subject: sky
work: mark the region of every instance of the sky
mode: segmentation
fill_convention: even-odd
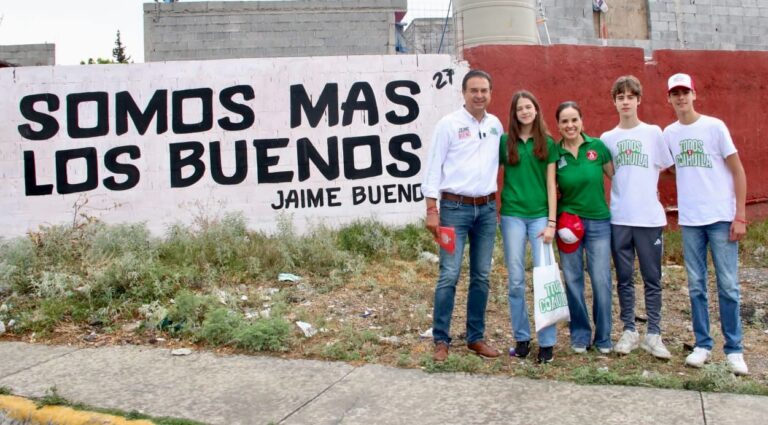
[[[0,0],[0,45],[32,44],[51,43],[56,44],[56,65],[74,65],[90,58],[111,58],[117,31],[121,32],[121,41],[134,62],[139,63],[144,61],[143,26],[143,3],[154,3],[148,0]],[[441,16],[448,8],[449,0],[408,0],[409,12],[406,16],[406,20],[419,16]]]

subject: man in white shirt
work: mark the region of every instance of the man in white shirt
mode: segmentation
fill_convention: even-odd
[[[503,129],[499,119],[486,112],[491,99],[492,82],[490,75],[481,70],[470,70],[462,80],[463,107],[441,119],[437,124],[429,151],[422,188],[427,207],[426,228],[437,237],[438,226],[454,227],[455,231],[455,251],[451,253],[441,247],[440,256],[439,277],[435,289],[433,318],[434,360],[439,362],[447,359],[450,342],[450,325],[455,299],[455,292],[461,269],[464,247],[468,238],[470,246],[469,258],[470,278],[467,303],[466,338],[468,348],[480,356],[492,358],[500,354],[484,342],[485,314],[489,291],[489,276],[497,226],[496,197],[499,144]]]
[[[663,228],[667,224],[665,212],[658,198],[657,186],[660,172],[672,166],[673,162],[659,126],[646,124],[639,119],[638,110],[642,96],[642,85],[635,76],[620,76],[613,85],[611,93],[620,120],[618,126],[599,137],[611,151],[615,172],[612,180],[610,201],[611,217],[611,248],[617,279],[617,289],[624,332],[614,348],[618,354],[628,354],[639,346],[657,358],[670,359],[671,354],[662,342],[660,325],[662,301],[661,266],[663,251]],[[635,310],[634,263],[636,252],[643,281],[646,312],[648,318],[647,333],[641,341],[635,325]]]
[[[692,316],[692,323],[696,341],[694,350],[686,359],[686,364],[693,367],[701,367],[710,360],[713,341],[710,335],[707,290],[707,245],[711,251],[717,279],[719,308],[726,358],[730,368],[737,375],[748,375],[748,368],[743,358],[742,329],[740,314],[740,288],[738,276],[738,242],[746,233],[746,176],[730,134],[722,120],[697,113],[693,104],[697,96],[692,79],[688,74],[675,74],[668,79],[668,99],[679,120],[666,127],[663,134],[674,158],[678,198],[679,221],[682,233],[684,259],[687,273]]]

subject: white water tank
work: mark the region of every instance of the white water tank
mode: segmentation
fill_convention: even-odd
[[[460,51],[465,48],[495,44],[521,44],[526,45],[539,44],[536,17],[535,0],[453,0],[457,47]]]

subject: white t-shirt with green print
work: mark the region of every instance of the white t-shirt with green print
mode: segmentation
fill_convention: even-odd
[[[658,180],[660,171],[673,165],[669,150],[663,138],[661,129],[657,126],[641,123],[630,129],[615,128],[604,133],[600,138],[611,152],[615,172],[611,185],[610,207],[612,224],[641,227],[661,227],[666,225],[666,215],[658,197]]]
[[[723,121],[713,117],[701,115],[697,121],[688,125],[683,125],[678,121],[666,127],[663,133],[664,139],[670,149],[675,165],[678,199],[679,225],[698,226],[710,224],[720,221],[732,221],[735,215],[736,205],[733,177],[726,164],[726,158],[737,152],[730,134]]]

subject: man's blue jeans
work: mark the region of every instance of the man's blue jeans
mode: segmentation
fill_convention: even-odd
[[[540,252],[543,242],[542,238],[537,236],[547,227],[547,217],[533,218],[524,218],[501,215],[501,227],[504,246],[504,252],[505,260],[508,271],[508,297],[511,321],[515,342],[531,341],[531,333],[528,312],[525,297],[526,290],[525,267],[525,253],[526,241],[530,242],[534,266],[540,264]],[[553,347],[556,343],[556,326],[552,325],[537,332],[539,347]]]
[[[712,224],[701,226],[681,226],[684,258],[688,279],[688,284],[692,315],[692,323],[696,341],[695,345],[709,350],[713,349],[713,341],[710,335],[710,328],[707,289],[708,272],[707,267],[707,244],[711,250],[716,276],[721,327],[725,342],[723,351],[727,354],[742,352],[742,326],[740,316],[740,287],[738,277],[738,243],[729,239],[731,222],[717,222]]]
[[[440,225],[454,227],[456,234],[455,252],[451,254],[441,248],[439,274],[435,292],[433,318],[433,337],[435,343],[450,343],[450,325],[454,306],[456,286],[460,275],[465,243],[469,240],[469,281],[467,303],[467,344],[483,340],[485,325],[485,314],[489,292],[489,276],[497,225],[496,204],[495,200],[481,206],[468,205],[453,201],[440,200]]]
[[[612,290],[610,262],[611,258],[611,235],[610,220],[593,220],[581,218],[585,229],[584,236],[576,251],[567,254],[560,251],[560,261],[566,283],[566,292],[570,314],[570,329],[571,345],[575,347],[587,347],[592,345],[592,330],[584,293],[585,289],[585,281],[583,257],[586,252],[587,269],[591,282],[593,297],[592,313],[595,325],[594,345],[599,348],[612,348],[611,337],[612,315]]]

